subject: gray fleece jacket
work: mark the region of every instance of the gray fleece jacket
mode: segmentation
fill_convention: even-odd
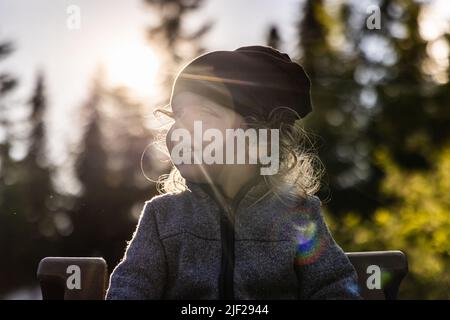
[[[359,299],[356,272],[341,248],[334,241],[323,219],[320,200],[315,196],[305,199],[293,200],[271,193],[263,180],[259,179],[245,186],[232,201],[226,198],[206,184],[187,182],[188,190],[180,193],[157,196],[145,203],[135,232],[122,260],[112,272],[106,298],[111,299],[309,299]]]

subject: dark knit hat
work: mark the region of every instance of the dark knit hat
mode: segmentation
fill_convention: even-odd
[[[271,111],[278,107],[289,107],[296,111],[302,119],[312,110],[310,94],[310,80],[302,67],[291,60],[289,56],[271,47],[263,46],[248,46],[239,48],[233,51],[214,51],[201,55],[190,62],[180,71],[173,84],[171,100],[179,93],[186,91],[197,93],[215,101],[226,107],[231,108],[243,116],[253,116],[259,119],[265,119]],[[291,115],[291,119],[286,119],[283,121],[295,121]]]

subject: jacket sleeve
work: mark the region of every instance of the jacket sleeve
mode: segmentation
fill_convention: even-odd
[[[162,299],[163,295],[166,276],[166,265],[164,249],[159,236],[155,215],[155,209],[151,200],[146,202],[140,216],[138,224],[133,236],[126,249],[124,257],[112,272],[106,296],[106,299]]]
[[[312,201],[308,204],[307,211],[298,232],[296,258],[294,264],[299,284],[299,295],[300,299],[362,299],[359,293],[356,271],[343,251],[335,241],[332,236],[324,220],[321,208],[321,203],[318,197],[313,196]]]

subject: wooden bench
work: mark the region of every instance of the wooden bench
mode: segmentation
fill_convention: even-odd
[[[43,300],[53,299],[76,300],[84,299],[89,300],[104,299],[108,283],[108,270],[106,262],[103,258],[75,257],[47,257],[40,261],[37,272],[37,276],[41,287]],[[346,254],[358,273],[358,279],[359,291],[364,299],[383,299],[391,300],[396,299],[401,282],[408,272],[408,265],[406,255],[400,251],[374,251],[372,252],[351,252]]]

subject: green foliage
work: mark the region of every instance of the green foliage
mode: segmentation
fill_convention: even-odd
[[[313,102],[316,108],[311,118],[305,122],[324,142],[319,153],[328,173],[321,196],[326,205],[328,218],[337,240],[346,251],[359,251],[391,249],[403,250],[408,256],[410,264],[410,274],[405,281],[399,296],[413,298],[450,298],[449,258],[450,220],[449,194],[450,188],[449,146],[450,136],[450,95],[448,51],[440,51],[448,56],[439,62],[433,56],[433,48],[438,45],[449,46],[449,34],[444,34],[436,39],[423,39],[420,28],[425,10],[424,4],[412,1],[388,0],[378,1],[382,18],[380,30],[369,30],[365,24],[367,16],[366,10],[355,5],[309,0],[304,4],[304,16],[298,25],[301,55],[299,59],[312,78]]]
[[[407,170],[398,166],[384,148],[376,151],[376,160],[385,173],[385,178],[381,186],[382,192],[393,199],[392,204],[377,208],[373,216],[369,219],[364,219],[359,215],[353,212],[349,212],[340,219],[329,218],[337,241],[348,251],[375,250],[383,250],[396,249],[404,251],[408,256],[410,273],[403,284],[400,294],[403,298],[450,299],[450,276],[448,272],[450,266],[450,143],[444,148],[429,155],[432,166],[429,170]]]

